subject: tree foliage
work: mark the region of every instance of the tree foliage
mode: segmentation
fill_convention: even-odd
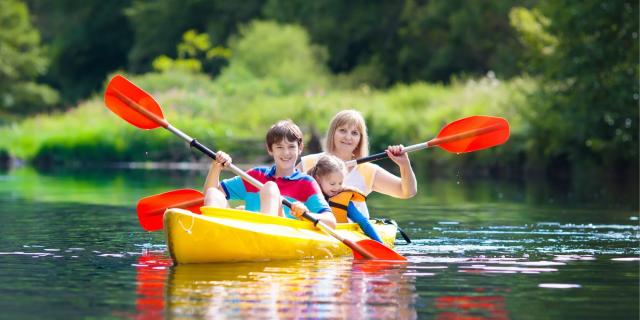
[[[329,47],[329,64],[334,73],[360,71],[366,67],[375,78],[368,79],[368,83],[387,85],[398,82],[427,81],[449,81],[454,74],[482,75],[491,69],[501,77],[518,75],[517,60],[523,49],[509,23],[508,12],[515,5],[525,5],[527,1],[459,1],[443,0],[421,1],[412,0],[400,1],[342,1],[338,0],[318,1],[290,0],[270,0],[265,6],[265,17],[280,21],[297,23],[308,29],[314,42]]]
[[[482,75],[492,69],[502,78],[518,74],[517,59],[522,53],[522,46],[517,42],[506,15],[513,5],[525,5],[532,0],[514,0],[482,2],[454,0],[406,1],[348,1],[256,0],[244,1],[178,0],[140,1],[124,0],[79,2],[72,0],[49,1],[45,0],[26,0],[34,11],[45,41],[51,45],[52,67],[45,80],[62,91],[65,102],[73,102],[87,96],[101,85],[106,74],[117,69],[126,69],[133,72],[145,72],[152,69],[154,59],[161,56],[171,59],[182,59],[176,48],[185,32],[192,29],[208,35],[213,43],[227,46],[231,36],[238,33],[238,27],[253,20],[272,20],[300,25],[309,32],[311,42],[328,48],[328,67],[335,73],[343,74],[344,82],[356,85],[363,83],[380,87],[390,86],[397,82],[428,81],[448,81],[454,75]],[[203,72],[216,76],[225,65],[219,61],[209,61],[202,64]]]
[[[517,11],[512,14],[514,24],[519,29],[523,40],[530,48],[530,60],[532,68],[527,70],[540,78],[541,87],[531,99],[532,105],[523,112],[531,126],[531,136],[530,153],[533,159],[554,166],[554,162],[570,166],[575,170],[598,167],[608,167],[610,171],[614,169],[630,169],[638,164],[638,78],[638,28],[638,1],[601,1],[595,0],[575,1],[544,0],[533,11]]]
[[[45,85],[37,83],[37,78],[45,72],[48,66],[48,60],[40,43],[40,33],[31,25],[28,8],[24,3],[16,0],[8,0],[0,2],[0,114],[25,114],[47,110],[57,103],[59,98],[56,91]]]
[[[191,72],[203,72],[203,64],[210,64],[218,61],[223,62],[231,57],[231,51],[227,48],[220,46],[213,47],[210,38],[208,34],[202,34],[192,29],[186,32],[183,36],[183,41],[177,46],[178,56],[175,60],[165,55],[156,58],[152,63],[154,70],[162,72],[173,70],[181,70]]]
[[[520,152],[526,152],[530,167],[580,171],[586,168],[614,167],[629,168],[638,164],[638,55],[638,2],[629,0],[602,1],[538,0],[467,1],[459,0],[346,1],[262,0],[233,1],[213,0],[116,0],[110,1],[42,0],[0,0],[0,109],[2,113],[47,110],[56,100],[55,92],[35,80],[41,80],[60,90],[66,105],[85,98],[102,87],[107,74],[119,69],[137,73],[185,68],[208,75],[234,106],[261,103],[257,99],[297,95],[320,96],[341,90],[361,90],[364,96],[374,86],[389,91],[409,83],[463,81],[489,75],[492,82],[499,83],[513,76],[524,78],[533,92],[518,110],[521,126],[528,131],[518,140]],[[302,102],[299,107],[301,117],[316,117],[319,109]],[[43,52],[38,34],[30,25],[25,1],[48,49]],[[228,55],[227,46],[233,56],[229,63],[208,57]],[[190,85],[167,80],[161,82],[167,86]],[[341,107],[350,107],[347,99],[339,102]]]
[[[45,79],[47,83],[60,90],[65,104],[71,104],[88,96],[102,87],[106,75],[116,69],[125,67],[127,63],[127,53],[133,42],[133,35],[128,21],[124,15],[123,10],[130,4],[132,0],[94,1],[79,2],[74,0],[60,0],[56,1],[40,0],[27,0],[33,11],[36,22],[43,34],[43,38],[50,47],[49,56],[51,60],[51,68],[47,74]]]
[[[129,65],[131,70],[135,72],[141,72],[150,70],[153,59],[159,56],[177,57],[176,45],[182,41],[182,35],[191,29],[208,34],[213,42],[225,45],[230,36],[236,32],[239,25],[259,17],[264,0],[232,1],[186,0],[166,0],[162,1],[136,1],[126,11],[133,28],[136,40],[129,54]],[[205,66],[205,71],[214,75],[219,72],[220,65]]]
[[[321,88],[327,84],[327,71],[324,66],[326,59],[326,53],[323,48],[312,45],[307,33],[302,27],[290,25],[280,25],[273,22],[255,21],[240,28],[239,36],[231,40],[230,46],[233,56],[228,67],[224,69],[218,80],[221,85],[225,84],[228,79],[238,84],[238,78],[243,78],[247,83],[246,89],[260,91],[261,88],[277,95],[299,92],[314,88]]]

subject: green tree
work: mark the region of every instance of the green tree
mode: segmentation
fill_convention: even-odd
[[[638,59],[639,55],[638,38],[638,1],[610,1],[588,0],[580,1],[558,0],[543,0],[532,10],[515,9],[512,13],[513,24],[520,32],[522,41],[529,46],[531,67],[527,70],[540,79],[540,91],[531,98],[532,107],[523,111],[531,125],[531,139],[528,144],[530,156],[536,166],[543,164],[554,170],[571,169],[578,175],[592,169],[614,171],[637,170],[638,158],[638,94]]]
[[[511,0],[503,1],[487,1],[437,0],[425,2],[412,0],[406,0],[401,15],[401,24],[398,30],[398,43],[393,55],[383,61],[396,61],[397,67],[386,72],[403,81],[427,80],[448,82],[452,75],[483,75],[491,70],[501,78],[506,78],[521,74],[516,62],[525,49],[518,41],[516,32],[511,28],[508,14],[513,5],[525,5],[526,1]]]
[[[387,61],[379,56],[386,57],[385,53],[393,52],[397,44],[396,32],[400,24],[399,18],[403,3],[399,1],[343,1],[337,0],[315,1],[293,0],[269,0],[264,9],[265,18],[274,19],[282,23],[289,23],[298,24],[307,29],[313,41],[327,48],[329,53],[328,66],[333,73],[360,73],[364,82],[381,86],[388,84],[396,79],[384,72],[398,65],[384,66]]]
[[[59,99],[57,92],[46,85],[38,84],[35,80],[47,70],[48,62],[40,43],[40,35],[30,22],[28,8],[22,1],[14,0],[0,1],[0,114],[26,114],[39,111],[47,110],[56,104]]]
[[[216,82],[223,86],[229,86],[226,84],[235,84],[241,86],[232,90],[248,90],[244,93],[261,90],[276,95],[295,93],[311,89],[321,89],[326,86],[328,79],[328,74],[325,67],[326,53],[324,48],[312,45],[308,35],[303,28],[293,25],[281,25],[274,22],[264,21],[255,21],[240,28],[239,35],[230,40],[230,47],[232,54],[229,65],[222,72]]]
[[[236,32],[239,25],[260,17],[260,12],[265,0],[234,1],[185,0],[166,0],[162,1],[136,1],[126,11],[133,28],[136,40],[129,54],[129,64],[131,71],[138,72],[151,70],[153,60],[157,57],[165,55],[176,59],[178,53],[175,50],[177,44],[181,42],[183,34],[191,29],[200,30],[209,35],[214,42],[225,45],[229,37]],[[213,63],[203,65],[205,73],[217,74],[222,65]]]
[[[124,9],[131,4],[131,0],[93,1],[60,0],[56,1],[40,0],[27,0],[37,19],[35,21],[42,33],[44,42],[48,44],[50,49],[48,54],[51,60],[51,67],[45,78],[46,82],[59,89],[65,104],[71,104],[102,88],[104,80],[108,73],[127,66],[127,54],[133,42],[133,35],[128,21],[124,14]]]
[[[269,0],[264,9],[264,17],[282,22],[300,24],[308,30],[314,42],[327,47],[329,51],[329,66],[334,73],[364,73],[369,75],[368,82],[375,85],[386,85],[398,82],[410,82],[418,80],[433,81],[449,81],[452,75],[483,75],[491,69],[501,77],[509,77],[519,74],[517,58],[524,49],[510,25],[508,15],[510,8],[515,5],[528,5],[528,0],[488,1],[438,0],[422,1],[413,0],[395,1],[342,1],[338,0],[316,1],[292,0]]]

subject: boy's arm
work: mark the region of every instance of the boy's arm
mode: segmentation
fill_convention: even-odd
[[[207,176],[205,182],[204,186],[204,190],[205,194],[210,188],[216,188],[222,191],[223,191],[220,185],[220,181],[219,179],[220,173],[222,170],[222,166],[221,166],[215,161],[213,161],[211,165]]]

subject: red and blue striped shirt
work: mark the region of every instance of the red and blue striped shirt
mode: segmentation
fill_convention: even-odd
[[[301,202],[313,213],[332,212],[323,195],[319,186],[315,180],[310,176],[297,170],[291,176],[281,177],[275,177],[276,170],[275,165],[270,168],[266,167],[259,167],[246,171],[249,175],[264,184],[269,181],[275,182],[279,189],[282,196],[291,201],[297,201]],[[245,200],[245,210],[259,212],[260,210],[260,202],[259,189],[237,176],[233,178],[223,180],[221,184],[228,200]],[[290,218],[295,218],[289,213],[289,209],[284,207],[285,215]]]

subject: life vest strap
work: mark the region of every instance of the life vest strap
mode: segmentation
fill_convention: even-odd
[[[343,204],[332,201],[328,201],[328,204],[333,208],[337,208],[345,210],[349,209],[348,208],[348,206]]]

